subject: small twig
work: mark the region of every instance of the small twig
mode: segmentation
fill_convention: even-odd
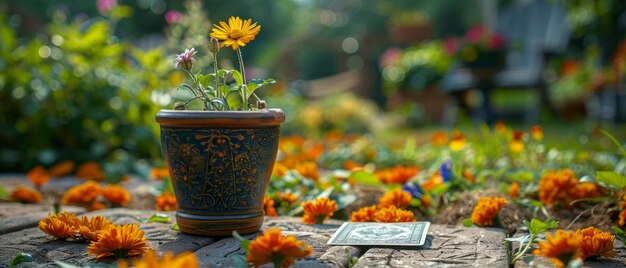
[[[587,209],[583,211],[576,217],[575,216],[574,220],[564,229],[569,230],[572,225],[583,215],[587,212],[590,211],[591,211],[593,215],[593,208],[591,209]]]
[[[196,96],[184,102],[184,104],[185,106],[192,101],[196,99],[201,99],[204,97],[200,96]]]

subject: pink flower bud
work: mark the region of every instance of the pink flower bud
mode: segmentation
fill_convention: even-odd
[[[194,62],[197,61],[192,57],[198,52],[193,48],[189,49],[185,49],[184,53],[181,54],[176,56],[175,63],[175,68],[177,68],[181,65],[184,70],[190,71],[192,67]]]

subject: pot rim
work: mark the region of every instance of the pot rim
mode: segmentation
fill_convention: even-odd
[[[252,111],[213,111],[191,110],[160,110],[156,116],[156,121],[162,126],[198,127],[206,126],[211,127],[228,127],[273,126],[278,126],[285,121],[285,114],[283,110],[275,108]]]

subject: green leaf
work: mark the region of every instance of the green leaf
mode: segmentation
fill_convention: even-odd
[[[233,259],[234,263],[236,268],[248,268],[249,266],[249,265],[245,256],[240,254],[233,254],[229,256],[231,257],[229,258]]]
[[[153,186],[150,190],[150,193],[156,196],[158,196],[162,195],[166,192],[168,192],[173,195],[175,194],[174,191],[173,187],[172,182],[169,176],[167,176],[163,181],[161,184],[157,184]]]
[[[448,191],[451,186],[451,185],[449,182],[445,182],[445,183],[438,185],[431,190],[431,192],[435,195],[440,195]]]
[[[29,262],[33,262],[33,257],[29,254],[25,254],[27,253],[19,252],[21,253],[17,253],[15,257],[8,263],[9,266],[13,266],[17,265],[21,263]]]
[[[239,241],[242,248],[247,251],[249,250],[249,246],[251,242],[251,241],[242,237],[237,231],[233,231],[232,236]]]
[[[626,245],[626,234],[620,227],[616,226],[612,226],[611,229],[612,231],[615,235],[617,237],[621,240],[624,245]]]
[[[196,91],[189,85],[187,84],[181,84],[179,88],[182,87],[189,89],[192,93],[193,95],[197,95]]]
[[[514,181],[522,183],[530,183],[534,181],[534,174],[531,172],[525,171],[521,171],[523,172],[510,173],[506,174],[506,177],[513,181]]]
[[[170,193],[171,195],[175,195],[175,194],[172,182],[170,176],[167,176],[163,181],[163,190],[162,194],[166,192]]]
[[[229,86],[227,85],[220,85],[219,88],[222,96],[226,96],[229,92]]]
[[[231,110],[237,110],[243,107],[243,101],[239,92],[235,91],[230,91],[226,96],[226,102]]]
[[[354,180],[357,183],[367,185],[380,185],[382,184],[378,178],[373,174],[367,171],[361,170],[362,171],[357,171],[350,174],[350,179]]]
[[[524,256],[522,259],[524,263],[529,264],[534,260],[534,255],[526,255],[528,256]]]
[[[259,79],[251,79],[247,85],[247,92],[248,96],[251,96],[254,92],[257,89],[269,84],[273,84],[277,82],[273,79],[267,79],[263,80]]]
[[[203,74],[197,74],[196,77],[202,88],[206,88],[215,84],[215,75],[213,74],[201,75]]]
[[[525,219],[523,223],[528,227],[531,234],[536,235],[540,234],[550,229],[557,227],[558,223],[558,221],[551,219],[546,220],[545,222],[534,218],[529,222]]]
[[[171,218],[170,216],[166,214],[156,213],[157,214],[153,214],[149,219],[148,217],[147,222],[152,222],[165,223],[169,223],[171,222]]]
[[[473,226],[474,225],[471,219],[472,218],[467,218],[463,220],[462,223],[464,226],[469,227]]]
[[[228,105],[224,99],[219,98],[215,98],[211,100],[211,103],[220,107],[222,107],[226,109],[228,109]]]
[[[626,176],[620,174],[612,171],[597,171],[595,180],[600,183],[603,183],[609,186],[613,186],[617,188],[622,189],[626,186]]]
[[[0,200],[8,200],[8,193],[3,185],[0,185]]]
[[[175,224],[172,224],[170,228],[171,230],[180,231],[180,228],[178,224],[177,223],[173,223]]]
[[[530,240],[531,236],[530,234],[528,235],[527,235],[516,237],[505,238],[504,240],[512,242],[517,242],[521,245],[525,243]]]
[[[231,71],[234,79],[235,79],[235,83],[239,86],[242,86],[244,83],[242,74],[238,71],[237,70],[233,70]]]

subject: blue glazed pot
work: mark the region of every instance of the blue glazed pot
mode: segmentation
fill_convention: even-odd
[[[281,123],[285,120],[285,113],[279,109],[266,109],[258,111],[227,111],[229,112],[161,110],[156,117],[161,129],[161,142],[163,154],[168,165],[178,206],[176,214],[177,222],[182,232],[190,234],[208,236],[231,236],[233,229],[242,234],[256,232],[262,225],[264,216],[263,203],[276,157]]]

